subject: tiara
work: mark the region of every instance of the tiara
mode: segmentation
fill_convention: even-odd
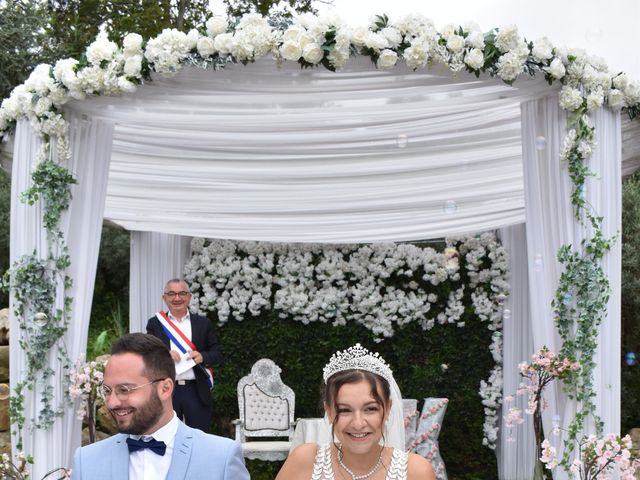
[[[377,353],[369,351],[358,343],[344,351],[337,351],[331,358],[323,370],[323,377],[325,385],[329,377],[339,372],[352,369],[367,371],[378,375],[384,378],[391,384],[393,377],[392,371],[381,356]]]

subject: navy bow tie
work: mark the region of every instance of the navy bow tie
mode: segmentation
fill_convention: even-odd
[[[165,454],[166,448],[166,444],[162,441],[158,441],[154,439],[148,440],[150,441],[139,440],[129,437],[126,441],[130,453],[147,448],[151,450],[155,453],[162,456]]]

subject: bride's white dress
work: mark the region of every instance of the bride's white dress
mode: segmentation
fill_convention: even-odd
[[[316,456],[311,480],[335,480],[332,467],[331,448],[331,444],[320,444]],[[407,475],[408,453],[398,449],[394,448],[391,461],[386,478],[386,480],[407,480]]]

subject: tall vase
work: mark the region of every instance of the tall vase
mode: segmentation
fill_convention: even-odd
[[[542,417],[540,406],[540,398],[538,395],[537,407],[533,414],[533,421],[535,440],[535,446],[536,452],[533,475],[532,480],[552,480],[553,478],[550,471],[546,468],[545,464],[541,461],[542,453],[543,432]]]

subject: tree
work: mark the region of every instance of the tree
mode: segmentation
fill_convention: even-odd
[[[46,7],[40,2],[24,0],[10,0],[0,3],[0,66],[0,99],[8,97],[12,89],[23,82],[37,64],[43,62],[45,58],[42,46],[44,29],[46,25],[47,17]]]
[[[250,13],[258,13],[264,16],[273,16],[289,18],[296,14],[308,12],[313,13],[317,13],[313,6],[313,3],[332,3],[329,1],[315,0],[224,0],[228,16],[233,17],[240,17],[245,14]]]

